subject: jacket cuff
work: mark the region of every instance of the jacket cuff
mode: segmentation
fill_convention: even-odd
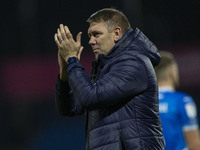
[[[67,72],[72,72],[70,71],[74,68],[83,68],[83,66],[79,63],[72,63],[68,65],[67,68]]]

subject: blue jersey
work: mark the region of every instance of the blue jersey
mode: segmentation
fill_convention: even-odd
[[[184,136],[184,131],[197,129],[198,125],[196,107],[196,106],[192,98],[188,95],[180,92],[174,91],[168,87],[164,87],[159,89],[159,115],[162,123],[163,129],[164,139],[165,137],[166,150],[186,150],[187,148],[186,141],[185,143]]]

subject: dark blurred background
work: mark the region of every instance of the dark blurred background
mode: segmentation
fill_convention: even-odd
[[[89,25],[85,22],[91,14],[99,9],[106,7],[114,7],[123,11],[129,19],[133,27],[136,27],[143,31],[156,45],[161,50],[171,51],[177,59],[180,71],[180,90],[189,94],[193,97],[197,105],[199,117],[200,115],[200,92],[200,28],[200,0],[133,0],[86,0],[72,0],[11,0],[7,1],[2,1],[0,7],[1,14],[0,29],[0,48],[1,52],[0,59],[0,84],[1,82],[0,91],[0,150],[85,150],[85,126],[85,116],[79,116],[72,118],[59,116],[56,110],[54,99],[54,86],[58,75],[57,48],[54,39],[54,35],[60,23],[67,24],[75,37],[79,31],[83,31],[82,44],[85,47],[81,61],[87,73],[90,71],[90,62],[94,59],[88,43],[87,29]]]

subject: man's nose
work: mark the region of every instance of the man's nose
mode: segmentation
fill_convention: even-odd
[[[96,44],[96,39],[92,36],[91,35],[89,42],[90,45],[92,45]]]

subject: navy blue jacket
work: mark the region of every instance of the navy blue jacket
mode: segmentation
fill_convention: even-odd
[[[87,113],[87,149],[90,150],[164,150],[164,146],[161,123],[158,112],[159,108],[158,101],[158,93],[156,77],[153,66],[157,65],[161,59],[158,51],[154,44],[137,28],[134,32],[131,28],[107,55],[99,55],[98,62],[93,62],[91,77],[88,77],[80,63],[73,63],[68,66],[68,83],[57,80],[55,91],[56,103],[59,111],[63,115],[71,116],[81,114],[86,111]]]

